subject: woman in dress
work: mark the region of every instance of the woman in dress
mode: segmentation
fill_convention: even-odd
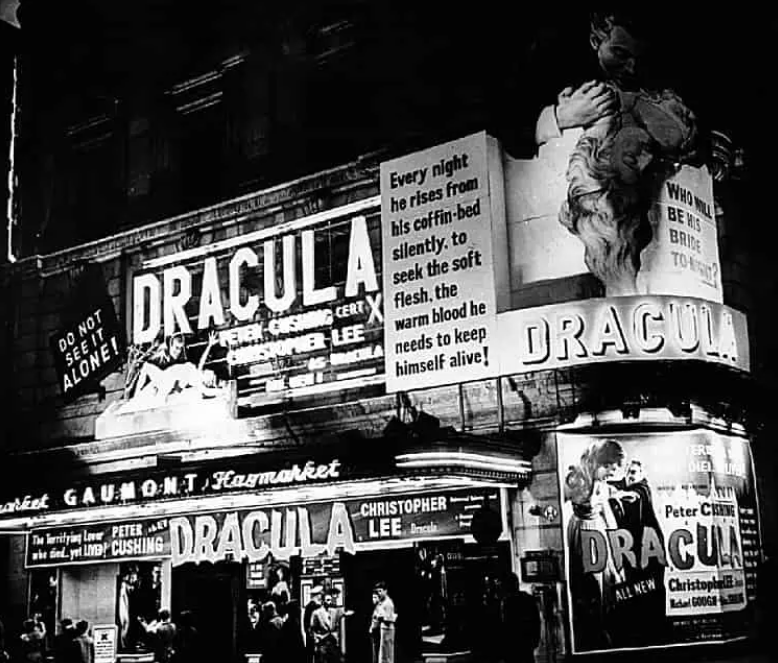
[[[601,439],[593,442],[582,454],[579,465],[569,467],[564,486],[565,500],[571,502],[572,512],[567,528],[570,563],[570,587],[574,605],[574,630],[577,650],[597,649],[608,646],[610,639],[607,627],[607,618],[612,606],[612,586],[622,581],[621,574],[615,569],[606,531],[616,529],[616,522],[608,500],[616,495],[616,489],[607,482],[617,479],[624,460],[624,453],[620,443],[611,439]],[[585,565],[584,553],[591,558],[592,553],[587,544],[591,537],[585,536],[585,532],[598,533],[602,536],[595,539],[606,543],[605,549],[599,549],[597,554],[606,556],[604,568],[599,571],[591,570],[590,565]]]

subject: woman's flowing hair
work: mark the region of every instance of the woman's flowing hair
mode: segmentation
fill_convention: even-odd
[[[608,294],[634,294],[636,277],[640,267],[640,253],[649,243],[652,233],[639,187],[622,182],[612,164],[613,133],[603,137],[584,134],[577,144],[570,158],[567,174],[568,192],[559,214],[560,223],[583,242],[585,263],[590,272],[602,281]]]
[[[598,468],[613,463],[622,464],[624,457],[624,452],[620,443],[613,439],[606,438],[596,440],[590,444],[582,454],[578,465],[570,466],[565,481],[565,496],[575,504],[582,504],[588,500],[592,491]]]

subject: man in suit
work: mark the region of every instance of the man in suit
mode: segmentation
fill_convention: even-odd
[[[515,573],[510,573],[505,580],[504,589],[505,593],[502,603],[502,617],[500,645],[502,652],[502,659],[507,663],[534,663],[534,651],[539,644],[541,631],[541,623],[539,611],[536,599],[526,592],[521,591],[518,578]]]
[[[315,663],[337,663],[342,660],[342,618],[352,615],[353,611],[344,609],[336,604],[337,590],[331,590],[324,595],[322,605],[313,613],[311,623],[311,631],[314,639]]]
[[[323,599],[323,588],[320,586],[314,586],[311,591],[309,601],[305,606],[303,618],[303,628],[305,633],[307,658],[309,662],[313,661],[314,651],[314,641],[311,632],[311,627],[312,617],[315,611],[322,605]]]
[[[613,611],[612,636],[615,644],[627,646],[641,646],[663,641],[667,627],[665,608],[666,593],[664,582],[665,568],[657,556],[651,556],[645,568],[640,561],[640,551],[647,547],[665,550],[664,536],[654,509],[651,488],[648,482],[642,462],[633,458],[628,465],[623,480],[616,484],[618,490],[610,501],[619,529],[628,531],[633,539],[632,547],[638,562],[634,568],[627,560],[623,570],[624,582],[614,588],[618,608]]]

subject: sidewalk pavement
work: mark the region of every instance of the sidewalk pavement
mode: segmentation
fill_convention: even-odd
[[[684,652],[677,650],[657,650],[653,651],[641,650],[633,651],[631,655],[625,657],[623,653],[614,653],[599,655],[588,655],[580,657],[581,663],[652,663],[656,662],[661,663],[778,663],[778,637],[773,651],[768,654],[758,650],[749,651],[748,649],[728,649],[722,646],[722,651],[718,651],[714,648],[707,651],[700,651],[688,650]],[[542,657],[537,657],[537,663],[546,663]],[[559,658],[560,663],[565,659]]]

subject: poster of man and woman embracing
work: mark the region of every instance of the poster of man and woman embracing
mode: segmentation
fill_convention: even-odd
[[[558,434],[558,446],[564,544],[574,652],[588,652],[729,640],[745,636],[750,627],[756,595],[756,570],[761,552],[751,453],[747,439],[703,430],[614,435]]]

